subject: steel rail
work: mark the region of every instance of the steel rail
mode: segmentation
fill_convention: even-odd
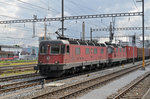
[[[34,66],[37,66],[35,64],[32,64],[28,65],[22,65],[12,66],[8,66],[0,67],[0,74],[7,73],[13,73],[16,72],[14,73],[22,71],[34,70]]]
[[[119,99],[127,93],[139,83],[143,80],[150,75],[150,72],[148,72],[145,74],[135,82],[130,85],[130,86],[126,88],[121,92],[117,95],[112,98],[107,98],[110,99]]]
[[[12,69],[13,68],[23,67],[36,66],[38,64],[29,64],[25,65],[19,65],[7,66],[0,66],[0,70],[3,69],[7,68],[5,69],[10,68]]]
[[[14,76],[12,76],[0,78],[0,82],[3,82],[12,80],[16,79],[25,78],[37,76],[39,76],[39,74],[33,73],[29,74],[26,74]]]
[[[73,96],[77,96],[76,95],[81,93],[85,91],[100,85],[108,82],[116,78],[131,72],[140,68],[141,68],[141,63],[140,65],[136,65],[133,67],[123,69],[119,71],[114,72],[110,74],[99,77],[92,79],[92,78],[89,80],[83,82],[79,82],[78,84],[71,85],[63,88],[61,89],[60,89],[50,92],[34,97],[32,98],[35,99],[47,98],[52,98],[56,99],[54,98],[60,99],[69,98]],[[150,64],[150,63],[145,64],[147,65]]]
[[[4,93],[18,90],[24,88],[26,88],[38,85],[41,83],[39,82],[34,83],[25,85],[24,85],[17,87],[6,89],[4,89],[0,90],[0,94]]]
[[[40,84],[39,80],[40,81],[44,78],[41,78],[37,79],[26,81],[16,83],[4,85],[2,87],[1,85],[0,94],[7,92],[18,90],[22,88],[33,87],[31,86],[39,85]],[[32,84],[28,84],[29,83],[30,83]],[[19,86],[20,85],[21,85],[23,86]],[[33,82],[34,83],[32,83],[32,82]],[[25,85],[23,85],[23,84],[24,84]]]

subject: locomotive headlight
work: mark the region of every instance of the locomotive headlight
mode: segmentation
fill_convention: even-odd
[[[55,61],[55,64],[59,64],[59,61]]]
[[[39,64],[42,64],[42,61],[39,61]]]

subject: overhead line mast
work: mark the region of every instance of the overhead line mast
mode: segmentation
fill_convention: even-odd
[[[62,37],[64,37],[64,0],[62,0]]]
[[[144,0],[138,0],[135,2],[142,2],[142,28],[143,26],[142,33],[143,38],[142,36],[143,40],[143,54],[142,52],[143,56],[142,60],[143,58],[142,69],[145,70],[145,54],[144,56],[145,52],[144,46],[145,48],[144,44],[145,40],[145,35],[144,37],[145,33],[144,35],[145,30],[144,32],[145,25],[144,22],[144,11],[145,13],[144,8],[145,4],[144,6]]]
[[[144,34],[145,31],[144,30],[145,25],[144,27],[144,0],[142,0],[142,23],[143,31],[142,29],[143,41],[143,60],[142,69],[145,70],[145,56],[144,53],[145,55],[144,42],[145,41]]]
[[[116,31],[122,30],[120,31],[125,30],[143,30],[143,27],[118,27],[113,29]],[[94,32],[101,31],[109,31],[111,29],[109,28],[96,28],[91,30]],[[144,27],[145,30],[150,30],[150,27]]]
[[[119,17],[134,16],[142,16],[142,12],[133,12],[129,13],[119,13],[107,14],[103,14],[89,15],[74,16],[67,16],[63,17],[63,20],[70,20],[85,19],[98,18],[102,18],[115,17]],[[37,18],[36,20],[34,19],[27,19],[13,20],[0,21],[0,24],[6,24],[19,23],[23,23],[38,22],[53,21],[62,21],[62,18],[60,17],[56,18]]]

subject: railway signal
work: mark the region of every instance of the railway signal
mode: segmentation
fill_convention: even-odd
[[[135,63],[134,56],[135,51],[134,50],[136,49],[134,49],[136,41],[136,36],[134,34],[132,39],[133,51],[133,65]]]

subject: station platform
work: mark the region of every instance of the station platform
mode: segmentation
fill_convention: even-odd
[[[143,99],[150,99],[150,87],[149,89],[142,98]]]
[[[120,78],[113,81],[107,84],[92,91],[91,91],[85,95],[82,96],[78,99],[108,99],[106,98],[113,94],[118,92],[118,90],[119,90],[125,86],[130,83],[134,80],[147,72],[149,72],[150,70],[150,64],[149,67],[148,65],[144,71],[140,69],[137,70],[121,77]],[[141,99],[150,99],[150,88],[149,91],[145,93],[145,96]]]

